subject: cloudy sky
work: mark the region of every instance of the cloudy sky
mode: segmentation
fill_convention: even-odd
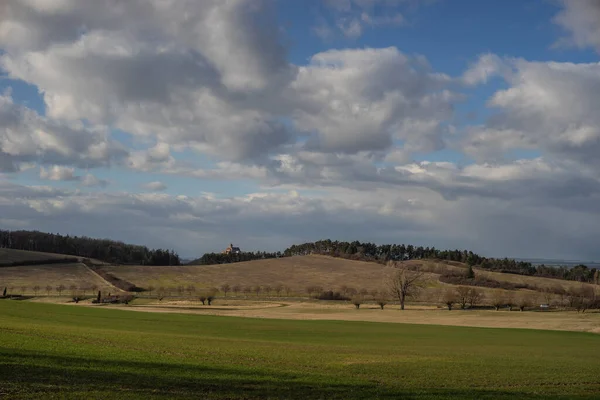
[[[600,60],[600,0],[500,0],[496,1],[402,0],[3,0],[0,5],[0,228],[29,229],[109,238],[156,247],[171,247],[187,258],[222,249],[231,242],[247,250],[279,250],[293,243],[329,238],[469,249],[488,256],[600,259]]]

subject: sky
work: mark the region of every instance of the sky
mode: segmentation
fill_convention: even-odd
[[[420,0],[4,0],[0,5],[0,229],[23,229],[106,238],[173,250],[186,258],[224,249],[231,242],[245,250],[282,250],[292,244],[328,238],[466,249],[491,257],[523,257],[600,260],[600,112],[600,1],[596,0]]]

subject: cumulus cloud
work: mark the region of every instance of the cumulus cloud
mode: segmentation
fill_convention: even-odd
[[[424,68],[420,59],[407,56],[393,47],[380,49],[364,49],[330,50],[313,56],[309,65],[300,68],[297,79],[292,84],[293,94],[296,104],[294,118],[295,127],[300,131],[310,133],[307,147],[326,151],[355,153],[359,151],[382,150],[390,147],[395,139],[408,139],[410,135],[403,126],[408,123],[422,121],[429,123],[446,119],[451,115],[454,103],[461,97],[445,88],[451,79],[446,75],[433,73]]]
[[[578,164],[583,171],[592,168],[600,172],[600,163],[596,155],[600,149],[600,117],[594,105],[598,102],[600,90],[600,63],[581,64],[549,62],[532,62],[521,59],[508,59],[500,60],[494,56],[495,64],[499,69],[512,71],[503,77],[509,88],[498,90],[489,100],[489,105],[498,111],[483,126],[471,129],[467,135],[464,144],[464,150],[479,160],[499,158],[509,150],[525,149],[541,151],[548,157]],[[489,56],[484,56],[484,65]]]
[[[77,121],[83,119],[99,124],[105,124],[140,136],[153,136],[168,144],[184,144],[237,160],[260,157],[294,138],[279,120],[278,114],[261,105],[264,97],[272,98],[270,93],[293,79],[295,69],[287,63],[285,48],[281,45],[274,15],[274,8],[270,1],[185,1],[169,4],[159,1],[134,1],[122,3],[110,0],[89,2],[65,1],[57,3],[39,0],[30,2],[10,1],[4,3],[0,19],[0,46],[6,50],[0,57],[0,65],[10,78],[23,80],[37,86],[43,95],[48,117]]]
[[[127,153],[125,149],[112,139],[105,129],[84,126],[81,122],[66,123],[40,116],[33,110],[14,103],[9,93],[0,96],[0,167],[0,171],[13,172],[19,169],[19,164],[34,162],[51,165],[74,166],[85,168],[89,167],[106,166],[123,159]]]
[[[557,45],[573,45],[582,48],[591,47],[600,53],[600,3],[596,0],[562,0],[563,9],[555,16],[554,21],[569,33],[569,36],[560,40]]]

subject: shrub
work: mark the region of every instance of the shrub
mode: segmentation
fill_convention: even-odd
[[[333,300],[346,301],[350,300],[350,298],[345,296],[339,292],[327,291],[325,291],[318,295],[316,298],[320,300]]]

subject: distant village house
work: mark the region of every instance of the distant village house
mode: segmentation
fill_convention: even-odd
[[[240,254],[241,252],[240,248],[238,247],[234,247],[233,244],[230,244],[230,246],[226,248],[223,252],[223,254]]]

